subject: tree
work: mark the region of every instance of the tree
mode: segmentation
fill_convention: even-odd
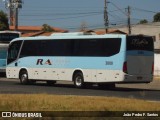
[[[50,32],[54,31],[52,27],[47,24],[43,24],[42,26],[42,30],[46,32]]]
[[[155,14],[154,17],[154,22],[160,22],[160,12],[159,12]]]
[[[145,19],[141,20],[140,20],[139,24],[144,24],[149,22]]]
[[[0,11],[0,30],[8,30],[9,29],[9,25],[8,21],[7,14],[2,11]]]

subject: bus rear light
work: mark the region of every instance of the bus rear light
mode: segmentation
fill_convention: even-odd
[[[127,70],[127,62],[124,62],[123,67],[123,71],[124,73],[128,73]]]
[[[152,63],[152,69],[151,74],[154,74],[154,63]]]

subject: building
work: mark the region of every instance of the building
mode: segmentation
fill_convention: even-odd
[[[18,30],[16,30],[21,32],[23,37],[27,37],[38,36],[48,36],[54,33],[58,33],[56,32],[60,33],[64,33],[69,31],[67,30],[65,30],[60,28],[52,27],[53,31],[54,32],[46,32],[42,30],[42,26],[18,26]],[[13,31],[14,30],[14,26],[10,26],[10,30]]]
[[[98,34],[96,35],[101,35],[106,34],[106,30],[104,29],[97,29],[93,30],[88,30],[84,32],[92,32]],[[128,34],[124,32],[117,29],[108,29],[107,34]]]

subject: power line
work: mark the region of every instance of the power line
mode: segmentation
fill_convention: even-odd
[[[25,14],[23,10],[23,15],[21,12],[20,16],[52,16],[50,15],[59,16],[68,16],[75,15],[88,14],[99,13],[100,14],[104,12],[102,11],[94,11],[90,12],[92,11],[86,12],[87,11],[83,12],[76,12],[72,13],[74,12],[70,12],[66,13],[68,12],[64,13],[65,12],[61,13],[63,12],[57,13],[59,12],[53,13],[54,12],[50,13],[46,12],[48,13],[44,13],[44,11],[39,11],[39,13],[32,13],[34,12],[30,13],[30,12]],[[118,10],[111,10],[113,11],[108,11],[108,13],[120,11]]]
[[[119,17],[118,15],[114,15],[109,12],[108,14],[113,18],[117,20],[118,19],[127,19],[125,18]]]
[[[63,19],[61,20],[70,19],[82,17],[86,17],[91,16],[100,15],[102,14],[97,13],[99,14],[95,13],[97,14],[92,14],[80,15],[72,17],[68,17],[56,18],[48,19],[50,18],[38,19],[40,18],[32,19],[20,19],[23,20],[58,20]]]
[[[92,6],[86,7],[57,7],[49,6],[51,7],[45,6],[47,7],[43,6],[38,7],[40,8],[44,8],[51,9],[71,9],[75,8],[78,9],[76,8],[81,9],[89,9],[87,8],[91,9],[89,8],[96,8],[94,9],[101,8],[103,7],[90,7]],[[33,7],[37,7],[37,5],[35,3],[36,6],[31,6]],[[30,4],[29,6],[25,6],[27,7],[31,7]],[[36,9],[37,11],[37,8]]]
[[[40,20],[38,21],[45,20],[52,20],[50,21],[59,20],[74,19],[79,18],[95,16],[102,15],[103,17],[103,11],[98,9],[102,9],[104,8],[97,7],[94,10],[92,9],[96,7],[84,7],[79,8],[75,7],[53,7],[55,8],[49,7],[38,7],[40,8],[30,9],[26,9],[21,11],[24,12],[20,14],[20,20],[26,21],[31,20],[31,21],[35,21]],[[116,9],[117,10],[107,11],[109,16],[111,16],[113,20],[110,20],[110,23],[115,22],[115,26],[119,26],[123,24],[123,25],[127,25],[127,18],[124,17],[128,16],[124,9],[119,8],[119,7],[112,2],[110,2]],[[145,10],[137,8],[131,8],[134,10],[145,12],[156,13],[158,12],[151,11],[149,10]],[[94,24],[89,27],[103,27],[103,23],[99,24]],[[116,12],[120,12],[125,15],[120,16],[116,15]],[[65,10],[64,9],[66,10],[65,13],[62,13],[61,10]],[[137,20],[134,18],[129,18],[132,20]],[[52,10],[55,10],[56,13],[53,13],[54,11]],[[111,24],[107,23],[109,24],[107,25],[113,25]],[[71,11],[72,9],[72,12],[67,12],[70,11]],[[69,27],[72,28],[74,29],[74,27]],[[50,13],[51,11],[52,13]],[[140,18],[139,20],[141,20]],[[83,11],[82,9],[83,8]],[[39,12],[36,12],[37,11]],[[29,18],[26,18],[27,17]],[[137,19],[138,21],[138,18]],[[109,29],[109,26],[108,27]]]
[[[143,12],[155,13],[159,13],[154,11],[142,9],[140,8],[135,8],[135,7],[131,9]]]
[[[46,14],[47,13],[41,14],[43,13],[39,14],[20,14],[20,16],[68,16],[79,15],[83,15],[96,14],[102,14],[102,12],[84,12],[86,13],[83,12],[81,13],[52,13],[48,14],[50,13]]]
[[[117,5],[112,2],[109,2],[115,7],[122,13],[126,16],[129,16],[123,11],[122,10],[122,9],[117,6]]]

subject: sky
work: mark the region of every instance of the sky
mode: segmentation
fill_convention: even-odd
[[[103,28],[104,26],[104,0],[23,0],[23,4],[22,9],[19,9],[19,25],[22,26],[41,26],[44,24],[49,24],[50,26],[57,27],[65,29],[72,31],[78,31],[81,27],[82,24],[85,24],[86,28],[89,29]],[[147,19],[150,22],[154,21],[153,20],[153,16],[158,12],[160,12],[160,0],[106,0],[109,1],[108,6],[109,27],[114,27],[127,25],[127,18],[126,9],[129,5],[131,8],[131,24],[135,24],[139,22],[139,21],[143,19]],[[0,10],[2,10],[6,12],[6,13],[10,13],[9,12],[5,7],[3,0],[0,0]]]

